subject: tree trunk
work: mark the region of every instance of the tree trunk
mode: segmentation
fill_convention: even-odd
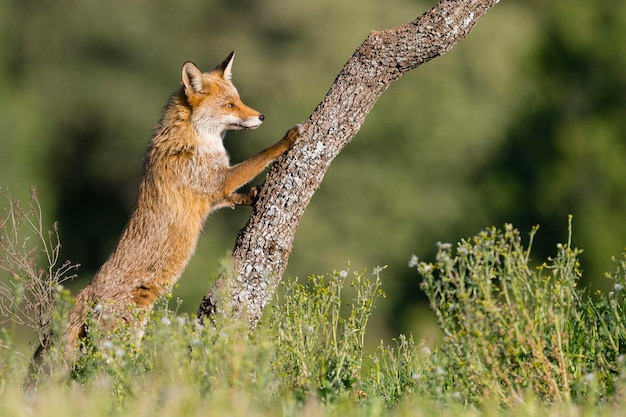
[[[272,296],[287,266],[297,225],[332,161],[359,130],[365,118],[383,92],[406,72],[450,50],[457,42],[466,37],[477,22],[498,0],[443,0],[409,24],[381,31],[372,31],[344,66],[326,96],[302,127],[302,138],[293,148],[275,162],[269,172],[247,225],[239,232],[232,256],[232,272],[220,277],[210,292],[205,295],[198,312],[198,318],[229,312],[248,319],[252,327],[255,327]]]

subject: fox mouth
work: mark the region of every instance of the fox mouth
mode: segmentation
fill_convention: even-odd
[[[253,130],[259,127],[261,125],[252,125],[236,124],[232,124],[229,126],[230,130]]]

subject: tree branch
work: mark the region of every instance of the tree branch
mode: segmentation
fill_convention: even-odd
[[[353,138],[380,96],[393,82],[412,69],[448,51],[458,42],[466,37],[474,26],[498,0],[443,0],[415,20],[405,25],[381,31],[372,31],[344,66],[325,97],[302,127],[303,137],[291,150],[276,161],[270,170],[248,223],[239,233],[232,256],[233,272],[220,278],[199,306],[198,316],[203,317],[228,311],[240,316],[243,312],[254,328],[271,298],[287,266],[297,225],[332,161]]]

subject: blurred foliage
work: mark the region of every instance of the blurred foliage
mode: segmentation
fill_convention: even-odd
[[[406,332],[413,305],[420,296],[406,261],[413,252],[428,260],[436,241],[456,241],[489,225],[512,222],[524,230],[541,223],[541,240],[535,243],[539,259],[549,255],[561,236],[568,214],[573,213],[578,242],[587,251],[581,256],[584,273],[599,286],[612,258],[626,246],[626,117],[626,4],[617,0],[532,2],[501,2],[480,22],[472,34],[449,53],[406,75],[384,94],[353,143],[336,159],[299,226],[287,275],[306,276],[342,268],[349,260],[355,268],[389,265],[385,288],[389,322]],[[47,217],[59,221],[64,257],[81,264],[81,287],[108,256],[133,206],[146,143],[168,97],[179,85],[181,63],[190,59],[207,71],[235,49],[234,80],[245,102],[269,116],[261,130],[229,134],[225,142],[236,162],[276,141],[286,129],[310,115],[349,56],[370,31],[406,23],[433,5],[434,1],[399,0],[377,1],[315,1],[244,0],[229,2],[190,0],[183,3],[140,0],[128,2],[0,0],[0,184],[16,195],[27,195],[30,185],[36,185]],[[185,310],[194,311],[249,213],[247,208],[220,211],[208,221],[197,252],[177,289]]]

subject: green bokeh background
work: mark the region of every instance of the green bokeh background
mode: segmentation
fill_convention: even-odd
[[[504,0],[488,13],[468,37],[448,53],[407,74],[382,96],[355,139],[335,160],[299,225],[286,276],[300,277],[347,268],[360,269],[388,265],[382,277],[387,298],[378,303],[374,334],[420,332],[420,324],[429,317],[417,284],[417,274],[406,265],[412,253],[427,261],[433,257],[437,241],[455,242],[488,226],[511,222],[525,232],[540,223],[534,258],[540,260],[555,253],[554,245],[567,239],[567,214],[574,214],[574,244],[585,249],[582,259],[586,283],[604,289],[604,272],[612,268],[611,256],[621,254],[626,244],[626,3],[618,0],[534,0],[522,1]],[[289,1],[279,0],[191,1],[0,0],[0,187],[7,187],[13,195],[27,198],[31,184],[37,186],[47,222],[59,221],[64,257],[82,265],[74,290],[84,286],[112,249],[133,206],[146,143],[168,97],[179,85],[181,63],[190,59],[207,71],[235,49],[234,80],[245,102],[268,116],[261,129],[228,134],[225,141],[235,163],[276,141],[290,126],[309,117],[346,61],[370,31],[407,23],[433,5],[434,1],[399,0]],[[183,299],[182,310],[194,312],[251,211],[246,207],[212,214],[198,248],[174,295]]]

